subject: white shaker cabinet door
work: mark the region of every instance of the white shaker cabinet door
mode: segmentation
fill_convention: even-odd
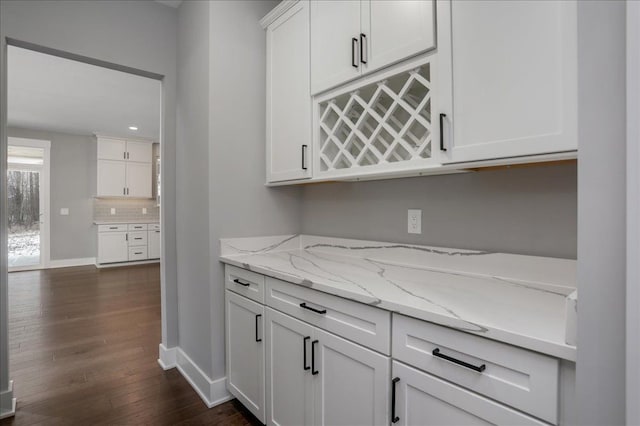
[[[313,395],[311,365],[311,343],[314,327],[272,309],[266,307],[266,335],[267,351],[266,355],[267,385],[266,393],[267,397],[267,425],[290,426],[304,426],[313,424]]]
[[[97,197],[122,197],[126,195],[126,161],[101,160],[97,160]]]
[[[311,122],[309,20],[309,3],[302,0],[281,16],[267,28],[267,125],[266,152],[267,182],[275,182],[311,177]]]
[[[310,2],[311,10],[311,92],[315,94],[360,76],[361,70],[359,48],[361,28],[361,4],[359,0],[315,0]]]
[[[264,326],[264,306],[226,290],[226,339],[227,387],[234,396],[263,423],[265,419],[265,349]]]
[[[152,143],[148,142],[131,141],[127,141],[127,160],[129,161],[145,163],[152,163]]]
[[[126,167],[127,194],[129,197],[146,198],[151,198],[152,194],[152,176],[151,163],[143,163],[127,162]]]
[[[445,162],[461,162],[572,151],[577,149],[577,7],[574,1],[501,1],[442,1],[438,3],[438,47],[441,65],[440,81],[448,87],[442,87],[441,97],[448,93],[449,100],[441,102],[439,113],[443,114]]]
[[[121,139],[97,137],[97,158],[100,160],[126,160],[126,141]]]
[[[148,255],[149,259],[159,259],[161,256],[161,237],[160,230],[148,230]]]
[[[385,425],[389,423],[388,409],[389,393],[390,362],[389,358],[332,334],[316,328],[312,348],[312,371],[314,386],[314,425],[319,426],[348,425],[355,426]]]
[[[393,360],[392,423],[397,426],[447,426],[488,425],[535,425],[542,426],[547,424],[467,390]]]
[[[362,36],[360,41],[365,52],[362,65],[365,72],[371,72],[420,53],[427,51],[436,47],[435,0],[363,0],[362,5]]]
[[[128,261],[129,255],[127,237],[127,232],[98,232],[98,264],[120,262]]]

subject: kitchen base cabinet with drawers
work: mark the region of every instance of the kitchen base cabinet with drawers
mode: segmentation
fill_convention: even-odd
[[[575,410],[575,364],[525,349],[332,295],[303,286],[272,278],[228,264],[225,269],[226,295],[227,389],[266,425],[415,425],[568,425]]]
[[[96,266],[100,267],[125,265],[131,262],[155,262],[159,260],[160,256],[160,225],[155,223],[112,223],[104,224],[98,224],[98,245],[96,261]]]

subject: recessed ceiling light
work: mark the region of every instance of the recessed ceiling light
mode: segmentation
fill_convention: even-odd
[[[137,131],[138,129],[138,127],[134,126],[129,126],[129,129],[133,131]]]

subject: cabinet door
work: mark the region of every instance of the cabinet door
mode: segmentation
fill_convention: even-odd
[[[537,425],[541,426],[547,424],[517,411],[450,383],[395,361],[393,361],[393,380],[397,380],[393,385],[395,389],[395,400],[392,400],[392,409],[393,423],[398,426],[412,425],[417,426],[440,426],[453,425],[457,426],[472,425]]]
[[[350,425],[383,425],[388,424],[390,362],[389,358],[329,333],[315,328],[312,344],[313,362],[312,369],[318,372],[313,376],[314,386],[314,422],[315,426]]]
[[[266,355],[267,373],[267,425],[302,426],[313,424],[313,393],[311,369],[311,341],[314,327],[269,308],[266,308],[266,335],[267,351]]]
[[[149,259],[159,259],[161,256],[161,238],[159,230],[148,230],[148,255]]]
[[[122,161],[102,160],[97,160],[97,197],[112,197],[116,196],[121,197],[125,195],[126,187],[126,162]]]
[[[311,14],[311,92],[315,94],[360,76],[361,72],[359,57],[359,46],[361,11],[360,0],[319,0],[310,2]]]
[[[152,143],[148,142],[131,141],[127,141],[127,160],[135,162],[150,163],[152,162]]]
[[[97,138],[97,158],[107,160],[126,160],[126,141],[124,140],[108,138]]]
[[[152,178],[151,163],[142,163],[126,162],[126,178],[127,194],[129,197],[146,198],[151,198],[152,190],[151,184]]]
[[[362,38],[363,48],[367,53],[363,58],[363,70],[368,73],[422,52],[435,48],[436,44],[435,26],[435,0],[362,0]]]
[[[446,90],[452,94],[452,100],[439,111],[447,115],[444,121],[448,162],[472,161],[577,150],[577,3],[570,1],[481,1],[455,1],[439,3],[444,13],[449,14],[450,35],[439,16],[439,56],[447,68],[440,74],[452,74],[452,82]]]
[[[263,423],[265,418],[265,370],[264,307],[248,299],[226,290],[226,351],[227,373],[227,387],[234,396]]]
[[[272,182],[311,177],[311,161],[309,157],[311,150],[311,118],[309,30],[309,2],[300,1],[267,28],[267,151],[267,181]]]
[[[98,233],[98,263],[105,263],[122,262],[128,260],[128,253],[127,232],[106,232],[104,233]]]

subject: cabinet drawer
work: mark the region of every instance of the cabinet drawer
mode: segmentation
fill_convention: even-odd
[[[558,360],[550,357],[502,343],[458,331],[394,313],[392,350],[394,358],[518,409],[555,424],[557,420],[558,402]],[[472,369],[473,366],[482,368],[482,372]],[[456,360],[468,364],[464,365],[455,362]]]
[[[227,265],[225,269],[225,287],[228,289],[260,303],[264,304],[264,298],[265,276],[230,265]]]
[[[390,355],[390,312],[297,285],[267,277],[265,298],[266,304],[285,313],[329,331],[387,355]]]
[[[500,425],[509,426],[513,425],[542,426],[547,424],[489,399],[423,372],[414,369],[398,362],[393,360],[393,385],[395,389],[395,400],[392,405],[395,409],[395,426],[416,425],[426,426],[435,425]]]
[[[129,247],[138,246],[147,246],[147,242],[148,240],[147,235],[147,231],[138,231],[136,232],[129,232],[128,235],[128,243]]]
[[[148,224],[148,230],[160,230],[160,224]]]
[[[107,224],[103,225],[98,225],[98,232],[120,232],[127,231],[127,225],[125,224],[113,224],[105,225]]]
[[[128,250],[128,260],[131,261],[145,260],[148,259],[147,251],[147,247],[146,246],[143,246],[139,247],[129,247]]]
[[[129,224],[128,226],[128,230],[131,231],[145,231],[148,229],[148,225],[146,224]]]

